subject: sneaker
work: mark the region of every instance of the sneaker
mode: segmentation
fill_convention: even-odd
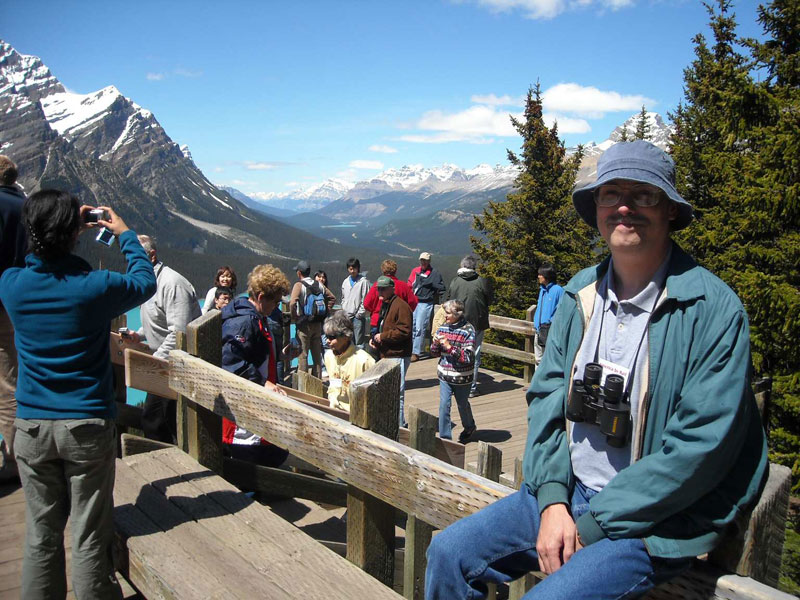
[[[477,388],[473,388],[470,390],[469,397],[472,398],[473,398],[481,395]]]
[[[476,431],[476,426],[472,426],[464,429],[460,434],[458,439],[459,443],[465,444],[469,439]]]
[[[419,356],[416,354],[412,354],[410,358],[410,362],[416,362],[419,360]]]

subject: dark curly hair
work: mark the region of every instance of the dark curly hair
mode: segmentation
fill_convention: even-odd
[[[63,191],[52,189],[46,189],[35,193],[24,202],[22,212],[22,219],[27,231],[29,239],[29,250],[39,257],[45,260],[53,260],[66,255],[72,251],[77,233],[80,229],[80,202],[75,196]]]

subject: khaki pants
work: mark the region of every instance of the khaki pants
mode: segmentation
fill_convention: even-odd
[[[1,468],[6,462],[13,463],[14,421],[16,414],[16,400],[15,396],[17,376],[17,354],[14,341],[14,330],[7,313],[0,307],[0,434],[4,441]]]
[[[312,374],[318,378],[321,378],[322,361],[322,343],[321,339],[322,331],[322,322],[306,322],[296,325],[296,333],[301,346],[301,353],[298,358],[298,370],[308,372],[308,352],[311,352],[313,363],[313,369]]]
[[[122,594],[115,577],[112,559],[113,527],[113,491],[115,475],[116,439],[114,422],[110,419],[90,418],[69,420],[16,419],[15,451],[26,502],[26,534],[23,563],[21,597],[30,600],[63,599],[67,592],[65,565],[64,532],[67,519],[71,519],[72,545],[72,583],[75,596],[82,600],[110,600],[122,598]]]

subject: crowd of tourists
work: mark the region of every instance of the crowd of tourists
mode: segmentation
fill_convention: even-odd
[[[525,598],[636,598],[689,568],[694,557],[710,552],[747,515],[764,487],[768,468],[765,435],[753,397],[747,314],[737,296],[720,280],[699,265],[672,240],[672,232],[689,226],[693,208],[675,189],[675,166],[669,155],[646,141],[612,145],[598,161],[596,180],[573,191],[576,213],[606,241],[611,256],[577,274],[562,288],[556,282],[554,266],[545,264],[538,270],[539,296],[534,316],[536,372],[527,394],[528,428],[521,489],[435,535],[428,552],[424,595],[430,599],[485,598],[488,584],[506,583],[537,568],[549,576]],[[132,232],[112,207],[83,205],[70,193],[45,189],[26,198],[15,182],[18,170],[8,157],[0,156],[0,428],[3,463],[0,479],[19,476],[26,496],[26,536],[22,575],[22,598],[63,598],[66,593],[64,527],[72,519],[72,586],[78,598],[121,598],[111,561],[116,405],[114,399],[108,335],[111,319],[140,305],[142,328],[123,334],[148,345],[155,356],[166,357],[189,322],[213,308],[222,311],[222,368],[283,395],[284,359],[297,358],[297,368],[327,379],[330,406],[348,411],[351,383],[379,360],[399,359],[401,374],[399,424],[404,426],[404,395],[408,365],[424,358],[429,335],[428,356],[438,359],[440,437],[452,437],[451,402],[454,396],[462,427],[459,440],[467,443],[477,428],[468,398],[479,394],[477,374],[493,296],[492,282],[479,275],[476,257],[466,256],[448,287],[425,251],[406,280],[398,278],[396,261],[385,259],[374,282],[368,281],[357,258],[350,258],[338,298],[325,275],[300,259],[289,278],[274,265],[258,265],[250,273],[242,296],[233,267],[220,266],[202,304],[188,280],[160,260],[155,239]],[[228,455],[268,465],[280,465],[288,453],[226,420],[222,437]],[[115,239],[128,266],[124,273],[93,269],[73,252],[79,236],[91,230],[104,242]],[[175,402],[147,394],[141,424],[148,438],[175,442]],[[294,336],[284,340],[285,318],[294,324]]]

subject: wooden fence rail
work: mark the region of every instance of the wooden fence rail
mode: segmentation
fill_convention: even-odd
[[[490,314],[489,319],[490,329],[512,332],[524,336],[524,350],[514,349],[484,342],[481,351],[524,363],[523,377],[527,383],[532,379],[535,368],[534,339],[535,332],[533,321],[536,305],[532,305],[526,311],[526,316],[524,320]]]

